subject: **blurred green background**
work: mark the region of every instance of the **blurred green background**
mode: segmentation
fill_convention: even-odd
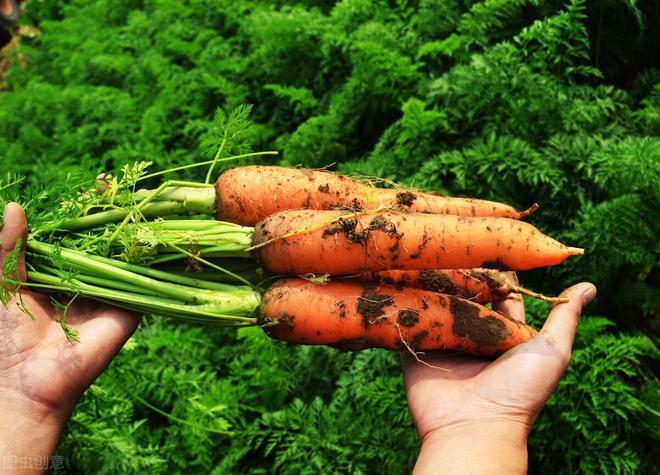
[[[588,251],[558,268],[522,273],[523,284],[551,295],[579,280],[596,282],[600,294],[582,319],[570,369],[537,422],[529,447],[531,473],[652,473],[660,464],[660,385],[657,378],[659,317],[660,193],[660,2],[636,0],[569,1],[517,0],[368,0],[320,1],[30,0],[5,56],[9,66],[0,73],[0,158],[2,170],[25,174],[33,187],[46,186],[80,170],[112,170],[137,160],[149,160],[157,170],[203,160],[199,141],[210,131],[214,109],[253,103],[252,148],[280,150],[271,163],[333,168],[348,174],[376,175],[428,190],[504,201],[523,209],[538,200],[542,208],[530,221],[547,234]],[[237,332],[163,321],[151,316],[77,407],[57,450],[69,473],[408,473],[420,446],[408,414],[397,355],[375,349],[351,355],[324,348],[290,347],[267,340],[257,328]],[[539,327],[548,311],[544,303],[528,302],[529,319]]]

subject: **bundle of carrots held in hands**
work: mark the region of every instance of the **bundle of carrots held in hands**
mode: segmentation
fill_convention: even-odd
[[[154,190],[137,189],[140,182],[159,174],[146,174],[147,164],[125,168],[123,179],[107,178],[98,191],[88,191],[65,203],[59,215],[32,226],[27,243],[28,283],[18,282],[9,270],[3,273],[3,302],[13,295],[8,289],[25,286],[90,297],[142,312],[234,327],[260,325],[271,338],[299,344],[328,345],[349,351],[370,348],[416,351],[451,349],[484,356],[495,356],[535,336],[534,328],[487,308],[485,304],[523,294],[549,301],[558,301],[519,287],[515,272],[561,263],[568,257],[582,254],[584,250],[563,245],[521,220],[536,211],[537,204],[522,212],[501,203],[465,198],[454,198],[400,188],[378,188],[332,172],[270,166],[237,167],[224,172],[214,184],[167,181]]]

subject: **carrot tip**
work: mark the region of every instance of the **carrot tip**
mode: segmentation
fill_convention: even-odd
[[[520,218],[522,219],[527,217],[531,215],[537,210],[541,207],[538,203],[535,203],[527,209],[523,211],[520,212]]]
[[[585,249],[581,248],[572,247],[568,247],[567,250],[568,250],[568,254],[574,256],[582,255],[585,253]]]

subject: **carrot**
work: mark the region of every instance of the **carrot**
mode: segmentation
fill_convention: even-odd
[[[258,221],[277,212],[289,209],[331,210],[335,209],[372,210],[384,206],[393,206],[413,212],[467,216],[489,216],[521,219],[536,211],[538,204],[522,212],[505,204],[477,199],[448,197],[406,189],[382,189],[360,183],[341,175],[325,171],[268,166],[247,166],[226,170],[216,181],[217,209],[217,219],[244,225],[254,226]]]
[[[326,345],[349,351],[373,348],[420,351],[447,349],[462,351],[477,355],[490,356],[499,354],[534,337],[538,333],[531,327],[476,303],[453,296],[419,289],[408,288],[402,291],[392,286],[353,281],[332,281],[325,285],[317,285],[300,278],[290,278],[277,281],[265,294],[262,300],[259,320],[267,334],[272,338],[297,344]]]
[[[453,295],[479,303],[486,303],[507,298],[513,292],[512,288],[517,285],[517,279],[514,272],[504,272],[491,269],[435,269],[433,270],[391,270],[362,273],[353,277],[357,280],[364,280],[392,285],[398,288],[407,287],[418,288]]]
[[[376,214],[347,215],[336,211],[289,210],[269,216],[255,227],[253,252],[255,257],[272,273],[293,275],[309,273],[339,275],[393,269],[419,270],[432,269],[494,268],[502,270],[525,270],[543,266],[559,264],[569,256],[583,254],[583,249],[569,248],[546,236],[528,223],[504,218],[469,218],[447,215],[414,214],[399,212],[383,212]]]
[[[406,287],[419,288],[453,295],[479,303],[487,303],[512,298],[512,294],[522,294],[548,302],[565,302],[564,298],[547,297],[518,285],[518,280],[515,272],[504,272],[492,269],[478,269],[450,269],[420,270],[396,270],[369,272],[352,276],[357,280],[363,280],[383,283],[396,286],[398,288]]]

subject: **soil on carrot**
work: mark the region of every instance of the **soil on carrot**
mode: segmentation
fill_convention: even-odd
[[[405,327],[414,327],[419,321],[419,314],[416,310],[412,309],[407,309],[403,310],[399,310],[397,319],[399,324]]]
[[[390,236],[398,240],[404,235],[398,232],[395,224],[389,221],[382,215],[376,215],[369,224],[368,230],[371,231],[380,230],[386,233]]]
[[[337,306],[339,310],[339,317],[341,318],[345,318],[346,314],[346,305],[345,301],[341,300],[337,302]]]
[[[364,209],[361,203],[357,198],[353,198],[350,202],[350,204],[339,204],[335,205],[330,208],[332,210],[352,212],[358,212]]]
[[[481,267],[489,269],[494,269],[503,271],[507,271],[512,270],[498,258],[496,260],[492,261],[484,261],[481,266]]]
[[[419,276],[419,282],[422,288],[426,290],[455,295],[468,299],[475,296],[456,285],[443,273],[427,270],[421,272]]]
[[[502,283],[492,277],[486,272],[468,271],[468,277],[473,278],[480,281],[485,283],[491,290],[493,294],[501,297],[505,297],[509,292],[508,285]]]
[[[281,313],[276,319],[279,323],[285,325],[290,328],[294,328],[294,324],[295,316],[288,313]]]
[[[429,240],[425,229],[423,234],[422,241],[418,246],[418,247],[414,252],[410,254],[410,258],[413,259],[417,259],[426,246]]]
[[[425,339],[429,336],[429,332],[425,330],[423,330],[413,335],[412,340],[410,343],[410,345],[413,349],[417,349],[423,344]]]
[[[372,324],[377,323],[379,318],[380,317],[385,314],[383,308],[393,304],[393,300],[392,296],[380,294],[376,292],[365,292],[358,298],[357,309],[358,313],[362,316],[362,322],[364,327],[367,328]]]
[[[384,283],[388,285],[394,286],[397,290],[401,290],[409,284],[410,278],[408,274],[402,274],[399,278],[395,278],[389,275],[384,276],[379,272],[373,272],[370,277],[376,282]],[[398,241],[395,245],[397,246],[394,250],[398,249]],[[392,251],[392,248],[389,249]]]
[[[482,319],[479,315],[479,308],[472,304],[459,298],[449,296],[451,311],[454,316],[454,322],[452,328],[454,335],[458,338],[464,338],[470,340],[480,347],[492,347],[497,345],[510,335],[503,322],[493,316],[488,316]]]
[[[335,235],[339,233],[344,233],[349,241],[355,243],[364,244],[371,232],[379,230],[398,240],[404,235],[398,232],[395,224],[380,215],[373,218],[370,222],[368,226],[360,231],[358,231],[358,220],[354,218],[341,218],[336,222],[324,229],[322,235],[323,238]],[[398,248],[398,242],[390,249],[393,254]]]
[[[403,192],[399,192],[396,196],[397,202],[398,205],[405,206],[412,206],[413,202],[417,199],[417,194],[416,196],[413,192],[407,191]]]

